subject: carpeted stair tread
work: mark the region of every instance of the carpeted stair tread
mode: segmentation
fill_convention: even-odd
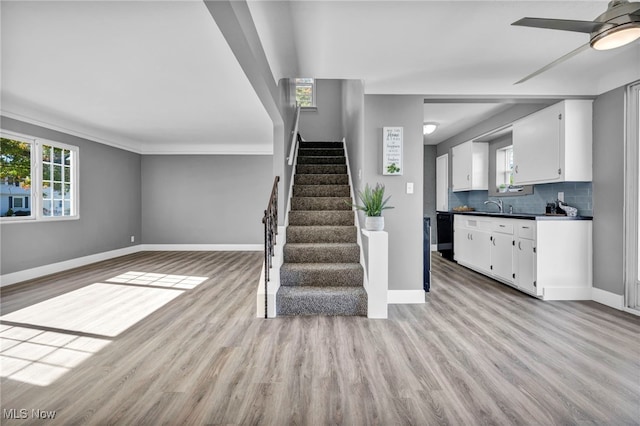
[[[280,270],[280,282],[282,286],[343,286],[358,287],[363,285],[364,270],[359,263],[284,263]]]
[[[344,148],[300,148],[298,152],[298,157],[315,156],[345,156]]]
[[[293,226],[289,225],[287,229],[287,242],[292,243],[357,243],[357,228],[354,226]]]
[[[346,164],[346,158],[343,156],[298,156],[297,164],[301,165],[310,164],[323,164],[334,165],[336,164],[341,165]]]
[[[347,174],[296,174],[294,177],[294,185],[348,185],[349,183]]]
[[[359,263],[360,259],[360,249],[357,243],[286,243],[283,248],[284,254],[284,263]]]
[[[281,286],[278,293],[277,304],[276,308],[279,315],[367,315],[367,293],[363,287],[308,287],[304,286],[296,287]]]
[[[307,164],[297,164],[296,167],[296,173],[299,174],[347,174],[347,166],[345,165],[308,164]]]
[[[280,268],[280,286],[276,296],[277,315],[367,315],[367,294],[364,288],[364,271],[360,261],[360,247],[357,242],[357,230],[351,205],[352,200],[343,142],[302,142],[299,147],[294,179],[284,251],[284,262]]]
[[[349,185],[293,185],[293,197],[349,197],[351,194]]]
[[[304,225],[311,226],[316,225],[339,226],[351,226],[355,224],[354,215],[351,210],[291,210],[289,213],[289,226],[300,226]]]
[[[292,210],[353,210],[350,204],[352,201],[351,197],[293,197],[291,206]]]
[[[299,144],[299,149],[314,148],[344,148],[343,144],[342,142],[328,141],[304,141]]]

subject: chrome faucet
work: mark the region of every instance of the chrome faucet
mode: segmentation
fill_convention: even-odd
[[[502,199],[498,199],[497,201],[493,200],[488,200],[484,202],[485,205],[490,204],[494,204],[499,208],[499,212],[502,213],[503,213],[503,204]]]

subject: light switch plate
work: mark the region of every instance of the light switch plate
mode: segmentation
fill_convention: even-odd
[[[558,200],[564,202],[564,192],[558,192]]]
[[[409,194],[413,194],[414,190],[414,186],[413,182],[407,182],[406,187],[406,193]]]

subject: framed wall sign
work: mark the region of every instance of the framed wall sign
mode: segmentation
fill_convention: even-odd
[[[403,127],[383,127],[383,159],[382,161],[383,175],[403,175]]]

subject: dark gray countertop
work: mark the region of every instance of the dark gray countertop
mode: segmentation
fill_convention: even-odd
[[[539,220],[592,220],[593,218],[589,216],[577,216],[573,217],[557,215],[534,214],[522,213],[512,213],[486,212],[480,211],[462,212],[451,211],[443,213],[448,213],[464,215],[469,215],[482,216],[506,218],[518,219]]]

